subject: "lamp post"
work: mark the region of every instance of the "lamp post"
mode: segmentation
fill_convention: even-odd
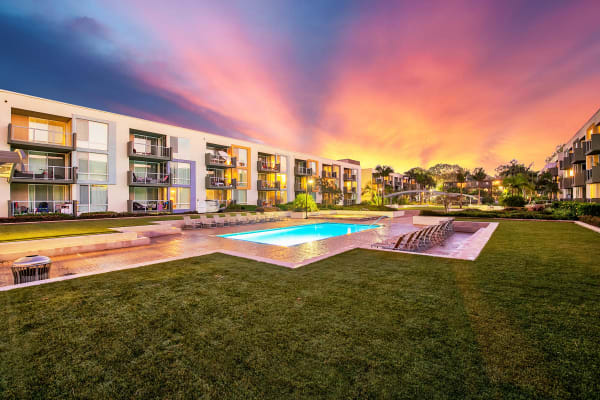
[[[309,179],[307,185],[307,190],[305,194],[305,219],[308,219],[308,197],[309,191],[313,190],[312,189],[311,184],[312,186],[313,180],[311,179]]]

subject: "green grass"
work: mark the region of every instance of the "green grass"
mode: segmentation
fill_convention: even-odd
[[[218,254],[0,293],[0,397],[11,398],[379,398],[597,398],[600,391],[600,264],[600,235],[569,223],[503,221],[476,262],[357,249],[295,270]]]
[[[0,225],[0,242],[40,239],[57,237],[83,235],[107,233],[115,233],[108,228],[117,227],[147,225],[151,224],[156,221],[164,220],[181,219],[183,216],[169,215],[170,216],[150,217],[120,218],[111,218],[75,221],[42,222],[28,223],[13,223]]]

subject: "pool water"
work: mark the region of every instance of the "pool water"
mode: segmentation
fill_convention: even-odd
[[[258,243],[276,245],[288,247],[300,244],[354,233],[379,227],[379,225],[349,224],[347,223],[329,223],[324,223],[310,224],[283,228],[219,235],[218,236],[232,239],[248,241]]]

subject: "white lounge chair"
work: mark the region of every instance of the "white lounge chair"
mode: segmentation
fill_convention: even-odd
[[[208,218],[207,216],[203,215],[200,219],[202,228],[212,228],[216,227],[216,223],[214,219],[215,218]]]
[[[183,217],[184,222],[183,229],[193,229],[201,227],[201,221],[198,219],[193,219],[189,216],[187,215]]]

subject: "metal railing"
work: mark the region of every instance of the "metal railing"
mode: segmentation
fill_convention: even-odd
[[[128,208],[129,212],[168,212],[172,211],[171,202],[168,200],[137,200],[128,200]]]
[[[134,141],[130,142],[129,147],[130,156],[147,157],[171,158],[171,147],[164,146],[156,144],[149,143],[144,141],[135,141],[135,138]]]
[[[166,173],[156,172],[142,172],[128,171],[128,179],[130,184],[160,185],[168,185],[170,182],[170,175]]]
[[[344,174],[344,180],[349,181],[356,181],[357,179],[357,175],[353,174]]]
[[[20,126],[11,124],[11,139],[18,141],[52,145],[72,147],[73,145],[73,133],[66,133],[62,131],[57,131],[40,128],[28,127]]]
[[[205,161],[206,165],[220,166],[227,167],[236,167],[236,157],[226,156],[220,154],[210,153],[205,153]]]
[[[23,164],[23,169],[19,170],[15,169],[13,173],[12,179],[37,181],[41,180],[46,181],[72,181],[75,175],[76,167],[64,166],[48,166],[41,168],[30,168],[29,164]]]
[[[42,200],[38,201],[30,200],[25,200],[21,201],[17,200],[11,201],[9,199],[9,215],[44,214],[50,213],[73,214],[75,205],[72,200]]]
[[[279,190],[280,188],[280,183],[279,181],[271,182],[261,180],[257,180],[257,190]]]
[[[206,187],[216,189],[226,189],[235,188],[237,185],[235,179],[232,179],[220,177],[216,177],[206,176]]]
[[[309,168],[301,166],[296,166],[296,175],[307,175],[309,176],[313,174],[312,169],[313,168]]]
[[[260,172],[280,172],[281,166],[279,163],[271,163],[259,160],[258,162],[257,160],[257,170]]]

